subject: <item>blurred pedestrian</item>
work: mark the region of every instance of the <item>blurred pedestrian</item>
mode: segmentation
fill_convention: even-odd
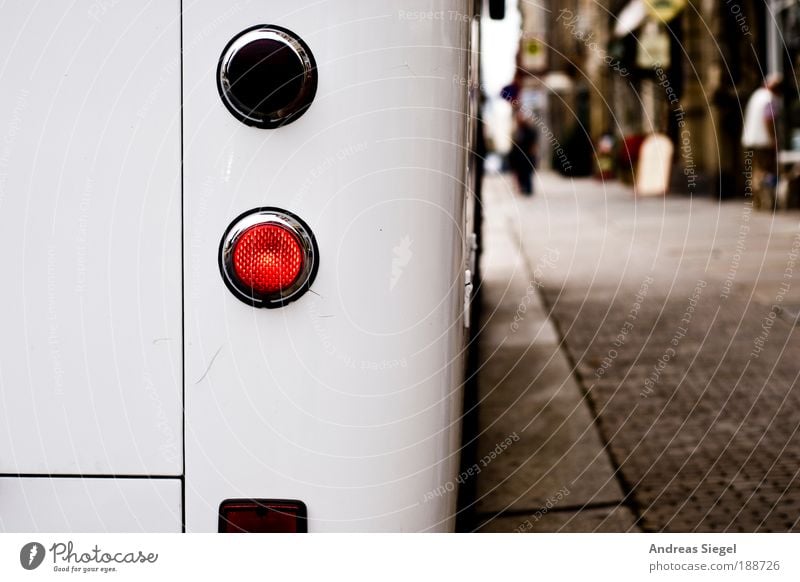
[[[524,195],[529,196],[533,194],[533,173],[536,167],[536,161],[538,150],[538,132],[523,109],[517,109],[515,116],[515,128],[513,136],[512,147],[508,157],[510,167],[516,178],[520,192]]]
[[[511,83],[502,88],[500,94],[501,98],[509,102],[516,111],[519,107],[522,88],[524,84],[524,72],[518,68],[515,72]]]
[[[752,93],[745,110],[742,137],[742,144],[745,150],[752,152],[753,194],[753,208],[774,209],[776,200],[777,172],[777,148],[776,121],[779,104],[779,96],[782,84],[782,77],[776,73],[768,76],[763,86]]]

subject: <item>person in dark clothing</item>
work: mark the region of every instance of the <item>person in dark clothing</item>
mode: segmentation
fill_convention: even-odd
[[[512,148],[508,155],[509,165],[516,178],[520,191],[524,195],[529,196],[533,194],[533,181],[532,176],[536,166],[536,160],[538,145],[538,131],[522,110],[517,110],[515,117],[515,127],[512,144]]]

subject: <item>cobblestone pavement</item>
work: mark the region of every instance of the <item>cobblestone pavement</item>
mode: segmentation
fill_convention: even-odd
[[[577,511],[631,512],[637,528],[647,531],[800,531],[800,335],[797,328],[800,309],[800,213],[784,211],[775,215],[755,211],[745,199],[721,202],[701,197],[634,198],[628,187],[586,179],[568,180],[547,173],[537,179],[537,194],[528,200],[518,197],[505,177],[488,178],[485,199],[487,214],[502,222],[524,259],[527,281],[534,283],[543,300],[543,308],[564,344],[571,374],[577,379],[604,454],[613,470],[613,482],[601,470],[583,495],[560,503]],[[628,521],[593,516],[576,529],[557,507],[545,529],[610,530],[623,531],[634,528]],[[496,305],[507,304],[505,318],[512,318],[520,296],[497,289],[499,281],[488,278],[485,285],[491,317],[497,317]],[[485,523],[484,530],[501,531],[518,528],[499,520],[524,514],[506,501]],[[482,502],[496,498],[497,487],[485,486]],[[484,410],[482,424],[490,424],[495,414]],[[516,373],[530,376],[537,371],[528,367]]]

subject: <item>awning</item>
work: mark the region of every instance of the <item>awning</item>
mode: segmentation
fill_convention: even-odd
[[[631,0],[622,10],[619,14],[614,29],[614,34],[617,38],[626,36],[638,28],[642,23],[647,15],[647,8],[643,0]]]

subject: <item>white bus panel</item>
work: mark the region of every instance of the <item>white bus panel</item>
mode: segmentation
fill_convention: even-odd
[[[235,4],[219,0],[198,0],[184,5],[184,198],[186,310],[186,531],[216,531],[219,503],[230,498],[298,499],[307,504],[309,531],[439,531],[453,528],[463,367],[465,270],[464,241],[466,100],[472,1],[319,2],[274,0]],[[318,67],[317,95],[305,115],[278,129],[261,129],[240,123],[223,105],[216,86],[217,62],[228,42],[242,31],[263,23],[290,30],[308,44]],[[216,260],[223,232],[241,213],[267,205],[296,213],[311,227],[319,247],[319,271],[309,292],[293,303],[277,309],[257,309],[238,300],[224,284]]]
[[[0,474],[81,474],[180,475],[182,470],[181,379],[180,62],[180,10],[178,0],[151,2],[34,2],[11,0],[0,5],[0,190],[0,266],[4,275],[0,293]]]
[[[471,246],[469,148],[475,81],[473,2],[467,0],[317,1],[253,0],[234,4],[223,0],[27,2],[16,0],[0,5],[0,254],[5,279],[0,294],[0,531],[218,531],[220,503],[232,500],[300,500],[310,531],[448,531],[454,527]],[[230,56],[231,40],[261,24],[298,39],[298,53],[316,73],[313,89],[301,94],[308,109],[284,123],[272,119],[250,124],[237,94],[221,99],[223,61],[231,78],[241,73],[241,62]],[[255,306],[246,302],[248,287],[227,271],[237,260],[221,242],[239,216],[263,208],[306,233],[295,241],[316,258],[300,270],[308,279],[292,281],[290,302],[272,298]],[[246,504],[227,505],[249,520]]]
[[[96,532],[122,533],[151,532],[177,533],[181,531],[181,484],[179,479],[163,479],[61,478],[47,479],[38,478],[0,478],[0,532],[29,532],[34,531],[58,533],[63,532],[91,533]]]

